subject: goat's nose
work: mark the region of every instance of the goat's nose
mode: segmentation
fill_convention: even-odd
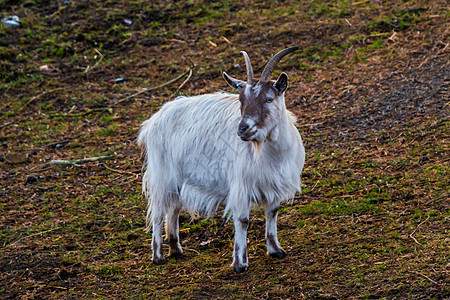
[[[246,123],[245,122],[241,122],[238,127],[238,132],[241,134],[245,132],[246,132],[249,127],[250,126]]]

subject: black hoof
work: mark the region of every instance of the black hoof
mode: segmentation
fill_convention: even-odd
[[[287,256],[286,252],[284,250],[280,249],[275,252],[271,253],[269,253],[270,256],[276,258],[283,258]]]
[[[180,259],[184,258],[184,256],[182,252],[177,252],[170,254],[170,256],[171,258]]]
[[[236,273],[241,273],[247,270],[248,268],[248,266],[242,265],[238,266],[234,266],[234,270],[235,268]]]
[[[151,261],[153,261],[153,264],[157,265],[161,265],[166,263],[166,260],[163,258],[155,258]]]

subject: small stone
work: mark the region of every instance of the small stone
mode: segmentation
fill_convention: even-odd
[[[9,16],[5,18],[1,19],[1,22],[7,26],[9,28],[19,27],[20,26],[19,17],[15,15],[11,16]]]
[[[42,65],[44,66],[40,66],[39,69],[40,71],[47,72],[51,72],[54,70],[47,65]]]

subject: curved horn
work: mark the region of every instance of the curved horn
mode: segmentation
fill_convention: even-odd
[[[266,65],[262,73],[260,80],[260,82],[268,82],[270,78],[272,72],[277,63],[281,60],[281,58],[290,53],[294,51],[299,49],[299,47],[290,47],[279,52],[272,57]]]
[[[242,53],[245,59],[246,67],[247,71],[247,75],[248,79],[247,80],[247,84],[251,85],[253,82],[253,71],[250,60],[247,53],[244,51],[240,51],[241,55]]]

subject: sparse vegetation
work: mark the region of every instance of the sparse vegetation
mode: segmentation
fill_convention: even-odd
[[[214,1],[48,1],[33,0],[27,1],[0,1],[1,17],[18,14],[22,26],[11,29],[0,23],[0,225],[0,298],[123,298],[374,299],[450,299],[450,235],[449,97],[449,13],[447,1],[324,1],[320,0],[271,2]],[[257,74],[269,56],[288,46],[300,46],[301,51],[281,62],[276,72],[286,71],[290,77],[288,108],[296,114],[307,152],[302,193],[279,211],[279,239],[289,256],[281,261],[265,256],[263,210],[255,209],[251,215],[248,252],[253,267],[245,273],[236,275],[230,267],[234,226],[218,216],[206,221],[185,215],[181,218],[181,238],[186,257],[160,266],[151,265],[151,236],[145,229],[145,202],[140,190],[141,153],[134,143],[140,123],[177,95],[228,90],[220,71],[245,79],[245,66],[239,50],[248,50]],[[114,160],[77,166],[50,165],[51,159],[73,159],[114,154]],[[194,63],[194,74],[178,92],[180,81],[123,101],[128,96],[169,81],[185,71]]]

